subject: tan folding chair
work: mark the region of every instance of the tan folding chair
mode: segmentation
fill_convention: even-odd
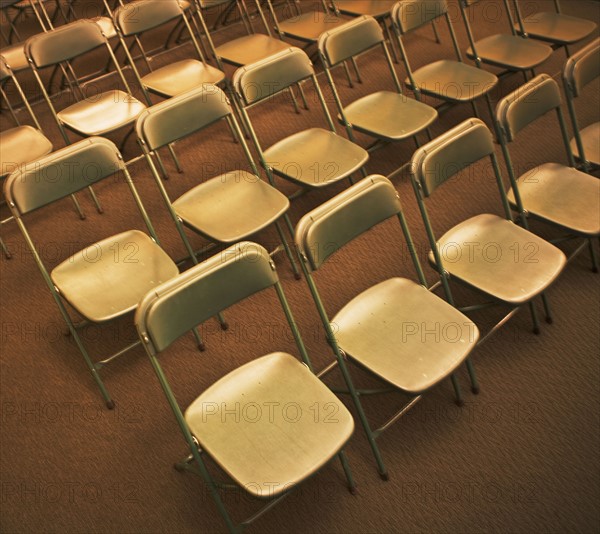
[[[368,149],[369,153],[392,142],[400,142],[412,137],[419,147],[417,135],[426,130],[436,119],[438,115],[436,110],[430,106],[404,95],[390,56],[381,27],[373,17],[363,16],[352,20],[322,35],[319,40],[319,52],[343,123],[351,140],[355,142],[354,129],[377,139]],[[387,63],[396,91],[377,91],[361,98],[344,107],[331,70],[349,59],[353,59],[373,49],[378,49],[382,51]],[[402,166],[387,176],[390,178],[400,172]]]
[[[321,376],[338,366],[354,403],[376,460],[379,475],[386,481],[389,475],[375,440],[419,400],[424,393],[448,377],[452,380],[458,406],[463,404],[459,384],[453,372],[463,363],[467,362],[474,392],[479,391],[474,371],[468,357],[478,340],[479,332],[474,323],[452,306],[429,290],[403,212],[399,197],[392,183],[382,176],[373,175],[364,179],[305,215],[296,227],[296,242],[304,273],[327,335],[327,340],[337,358],[317,376]],[[398,218],[419,282],[397,277],[380,282],[354,297],[332,316],[328,314],[315,280],[315,274],[333,254],[374,226],[390,218]],[[375,431],[371,428],[360,400],[361,395],[399,391],[412,399]],[[354,386],[346,360],[353,362],[385,383],[385,388],[374,390],[359,390]],[[356,268],[367,275],[369,267],[352,265],[347,266],[349,271]],[[425,334],[437,331],[436,335]]]
[[[283,217],[291,227],[287,214],[290,202],[282,193],[262,180],[236,119],[224,93],[218,87],[206,85],[192,90],[151,107],[141,114],[136,124],[137,136],[167,208],[174,222],[192,261],[197,264],[197,254],[185,234],[184,226],[216,243],[228,245],[245,240],[271,225],[275,225],[283,247],[291,263],[296,277],[300,276],[279,221]],[[172,202],[151,157],[159,148],[210,127],[223,121],[227,122],[236,141],[241,145],[251,172],[239,169],[223,173],[193,187]]]
[[[492,134],[480,119],[468,119],[417,150],[411,160],[411,179],[431,248],[429,259],[439,275],[448,302],[455,303],[450,284],[452,280],[458,281],[491,299],[491,302],[458,308],[462,311],[476,311],[495,304],[511,307],[511,311],[480,339],[479,344],[483,343],[526,303],[530,308],[534,333],[539,334],[540,330],[534,299],[542,296],[547,322],[553,321],[544,292],[559,276],[567,262],[565,255],[556,247],[514,223],[494,150]],[[476,215],[452,227],[439,238],[434,232],[425,201],[452,178],[478,161],[490,162],[493,176],[487,178],[496,181],[505,217],[487,213]]]
[[[187,458],[174,466],[179,470],[188,470],[201,476],[230,532],[240,532],[316,473],[336,456],[340,458],[351,493],[356,490],[343,449],[353,431],[354,423],[349,411],[311,371],[311,365],[272,261],[267,251],[258,244],[243,241],[151,291],[138,306],[135,320],[140,337],[168,401],[191,452]],[[210,385],[183,412],[157,357],[189,329],[203,322],[213,315],[252,295],[274,288],[303,362],[287,352],[274,352],[251,360]],[[231,488],[266,502],[262,509],[238,524],[229,513],[219,492],[219,488]],[[210,474],[207,463],[213,461],[233,483],[220,483]],[[239,345],[240,351],[252,354],[252,343]],[[315,407],[336,416],[314,415]],[[297,409],[296,414],[284,413],[290,405]],[[230,417],[232,410],[240,410],[238,416]]]
[[[297,48],[290,48],[271,57],[239,69],[235,73],[233,79],[234,88],[242,105],[242,115],[251,133],[252,138],[258,150],[261,163],[266,170],[270,183],[274,185],[276,175],[297,185],[301,189],[291,197],[306,191],[322,188],[350,177],[357,171],[365,172],[363,167],[369,156],[366,150],[337,134],[311,63],[306,53]],[[264,150],[253,127],[248,111],[250,107],[270,101],[273,105],[272,97],[310,79],[330,129],[314,128],[306,129],[288,136]]]
[[[179,272],[177,266],[158,245],[156,236],[120,153],[111,141],[98,137],[91,137],[54,152],[14,171],[6,180],[4,189],[6,200],[56,304],[101,393],[108,408],[112,409],[114,404],[99,374],[100,370],[111,361],[139,344],[139,340],[100,361],[93,361],[79,333],[80,328],[90,324],[102,324],[124,316],[135,309],[140,299],[152,288],[176,276]],[[91,244],[67,258],[50,271],[45,265],[26,223],[31,213],[41,209],[49,210],[54,203],[102,180],[117,175],[125,180],[150,235],[136,229],[129,229]],[[70,317],[73,310],[82,319],[77,323]],[[51,234],[59,240],[59,233]],[[43,220],[46,227],[49,221]],[[119,211],[126,209],[122,205]]]
[[[567,103],[571,119],[574,136],[570,143],[573,154],[580,163],[585,171],[589,172],[600,167],[600,121],[593,122],[581,128],[579,123],[574,100],[581,95],[585,87],[592,82],[597,82],[600,75],[600,37],[569,58],[563,70],[563,81]]]
[[[317,43],[320,35],[343,23],[346,19],[341,18],[329,9],[325,0],[319,0],[313,1],[313,5],[309,5],[303,10],[303,5],[294,0],[291,3],[290,16],[284,19],[278,16],[272,0],[267,0],[267,5],[274,22],[277,33],[284,38],[289,38],[301,41],[310,45]]]
[[[40,125],[19,83],[4,58],[0,55],[0,93],[1,101],[5,103],[15,124],[14,127],[6,128],[3,120],[0,132],[0,180],[4,180],[6,176],[24,164],[35,160],[50,153],[53,148],[51,141],[42,133]],[[4,84],[10,80],[13,84],[23,105],[26,109],[34,126],[22,124],[14,110],[13,106],[4,90]],[[3,240],[0,237],[0,246],[7,260],[12,257]],[[0,225],[11,221],[13,216],[0,220]]]
[[[43,96],[67,145],[71,142],[65,130],[69,130],[83,137],[94,136],[105,136],[127,127],[131,127],[138,115],[145,109],[145,105],[132,96],[129,86],[109,44],[99,25],[91,21],[82,21],[74,22],[29,39],[26,44],[26,53]],[[87,53],[99,48],[105,49],[125,90],[113,89],[91,95],[84,93],[90,86],[82,86],[73,69],[73,60],[85,57]],[[68,81],[71,93],[76,102],[59,111],[56,110],[53,100],[44,86],[39,71],[45,67],[60,66]],[[124,139],[121,145],[123,147],[131,132]]]
[[[218,84],[224,80],[225,74],[220,70],[207,63],[180,0],[138,0],[117,9],[114,14],[115,25],[122,40],[122,45],[134,73],[144,91],[148,105],[152,104],[149,93],[155,94],[165,98],[169,98],[205,84]],[[153,69],[141,40],[143,34],[165,26],[176,21],[185,28],[194,52],[193,57],[171,62],[157,69]],[[149,73],[141,75],[132,55],[130,48],[125,42],[125,38],[134,38]]]
[[[493,113],[489,93],[497,85],[498,79],[495,75],[482,69],[464,63],[456,38],[446,0],[403,0],[396,3],[392,12],[392,18],[399,48],[408,73],[407,84],[414,92],[418,99],[424,94],[444,101],[443,106],[437,109],[440,111],[450,105],[460,103],[471,103],[475,117],[479,117],[476,102],[479,98],[485,98],[491,117]],[[405,35],[429,23],[436,23],[441,19],[445,20],[451,39],[456,59],[442,59],[413,70],[403,43],[403,39]]]
[[[559,0],[553,0],[555,11],[537,11],[523,17],[519,0],[513,0],[517,17],[516,27],[519,32],[536,39],[551,43],[554,48],[564,47],[568,58],[570,54],[569,45],[575,44],[585,39],[592,34],[597,27],[597,23],[592,20],[567,15],[562,13]],[[522,4],[527,8],[540,6],[536,3]]]
[[[593,271],[598,273],[598,262],[593,242],[600,236],[600,179],[575,169],[575,161],[570,148],[567,129],[561,109],[561,97],[558,85],[548,74],[541,74],[503,99],[498,104],[496,112],[502,147],[512,187],[507,198],[514,209],[518,210],[523,225],[528,228],[528,216],[544,221],[567,231],[569,235],[552,241],[556,243],[575,238],[583,238],[583,244],[568,258],[571,259],[588,244],[592,260]],[[556,111],[562,137],[568,159],[569,165],[550,162],[534,167],[517,177],[507,144],[516,140],[517,134],[527,126],[551,111]]]
[[[220,69],[224,70],[223,62],[237,67],[253,63],[288,48],[289,44],[273,36],[261,6],[261,0],[248,0],[254,3],[263,33],[256,33],[245,0],[235,0],[235,6],[242,22],[248,34],[215,46],[211,32],[208,27],[203,13],[206,9],[224,3],[216,0],[195,0],[199,3],[198,16],[212,54],[215,58]]]
[[[460,0],[461,12],[470,45],[466,52],[467,56],[479,65],[483,63],[506,70],[502,74],[518,71],[522,72],[526,82],[528,72],[535,76],[534,69],[547,60],[552,54],[552,48],[546,44],[534,40],[528,39],[526,35],[519,36],[515,28],[515,23],[508,0],[502,0],[504,8],[510,27],[511,33],[501,33],[488,35],[480,39],[476,39],[470,21],[472,19],[471,14],[475,8],[469,9],[481,0]]]

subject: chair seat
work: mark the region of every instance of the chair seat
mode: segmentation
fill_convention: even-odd
[[[550,285],[558,276],[566,264],[566,257],[558,248],[530,232],[507,220],[492,214],[481,214],[462,222],[447,232],[438,242],[438,246],[444,267],[450,275],[483,292],[512,305],[519,305],[530,300]],[[433,255],[430,250],[429,259],[434,265]]]
[[[355,16],[368,15],[378,19],[389,15],[396,0],[337,0],[336,4],[340,12],[346,14]]]
[[[416,100],[394,92],[382,91],[361,98],[344,108],[344,113],[354,129],[373,136],[393,141],[401,140],[415,135],[431,124],[437,117],[437,112],[434,108]]]
[[[539,65],[549,58],[553,52],[551,47],[543,43],[508,34],[496,34],[477,41],[475,45],[478,55],[483,62],[493,65],[513,70],[529,70]],[[468,57],[472,59],[475,57],[470,46],[466,52]]]
[[[415,71],[413,75],[416,85],[423,93],[438,97],[443,100],[458,102],[465,102],[470,101],[489,92],[497,84],[498,79],[494,74],[467,64],[450,60],[440,60],[425,66]],[[405,83],[410,87],[410,81],[408,77]]]
[[[180,94],[204,84],[218,84],[225,78],[225,74],[218,69],[197,60],[190,59],[186,59],[169,64],[142,77],[142,83],[148,90],[167,98]]]
[[[132,123],[145,108],[144,104],[121,90],[111,90],[96,96],[76,103],[57,113],[59,120],[67,127],[85,136],[101,136],[107,133]]]
[[[18,72],[29,68],[29,63],[25,54],[24,43],[21,42],[1,48],[0,53],[4,58],[6,62],[10,67],[13,72]]]
[[[600,122],[596,122],[586,127],[580,131],[580,136],[582,141],[586,159],[591,163],[595,165],[600,165]],[[572,139],[570,145],[575,157],[580,158],[579,151],[575,139]]]
[[[523,25],[526,32],[531,37],[550,42],[561,44],[571,44],[580,41],[592,33],[596,27],[596,23],[591,20],[587,20],[553,12],[538,12],[523,19]],[[518,23],[515,27],[519,31]]]
[[[279,27],[284,34],[293,38],[309,42],[316,42],[321,34],[347,21],[334,15],[318,11],[309,11],[280,22]]]
[[[278,142],[264,152],[265,159],[275,173],[301,185],[312,188],[320,188],[347,177],[362,167],[367,162],[369,155],[365,149],[330,131],[318,128],[312,128],[292,135]]]
[[[0,176],[4,177],[22,164],[28,163],[48,154],[52,151],[53,147],[52,143],[38,130],[28,125],[24,125],[15,127],[0,133]]]
[[[338,344],[347,355],[369,370],[398,388],[410,394],[419,394],[450,375],[465,359],[477,343],[479,333],[476,325],[455,308],[420,285],[407,279],[393,278],[371,287],[353,299],[332,319]]]
[[[84,317],[92,322],[99,323],[113,319],[134,310],[143,296],[154,287],[176,276],[179,272],[177,267],[167,254],[146,234],[137,230],[131,230],[108,238],[96,243],[65,260],[52,271],[51,276],[53,282],[67,302]]]
[[[555,163],[546,163],[529,171],[518,179],[518,186],[524,208],[532,215],[571,230],[591,237],[600,235],[600,179],[570,167]],[[514,193],[511,189],[508,196],[510,203],[515,205]]]
[[[289,354],[278,352],[261,357],[236,369],[211,386],[196,399],[185,412],[185,420],[199,444],[234,481],[253,495],[259,497],[272,497],[285,491],[314,473],[340,451],[353,432],[354,424],[350,413],[331,391],[301,363]]]
[[[290,45],[279,39],[262,34],[251,34],[230,41],[216,48],[216,54],[224,61],[236,66],[242,66],[250,64],[265,58],[278,52],[289,49]]]
[[[175,211],[185,224],[214,241],[225,243],[235,243],[248,237],[273,223],[287,211],[289,204],[287,197],[253,174],[239,169],[213,178],[195,187],[177,199],[173,204]]]

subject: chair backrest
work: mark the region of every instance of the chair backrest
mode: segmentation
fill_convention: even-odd
[[[315,75],[312,64],[306,53],[298,48],[290,47],[290,48],[247,66],[237,69],[232,79],[235,90],[245,105],[256,103],[276,94],[293,85]]]
[[[392,17],[401,33],[407,33],[435,20],[436,19],[448,13],[448,9],[446,0],[402,0],[395,4],[392,13]]]
[[[126,4],[118,8],[115,12],[113,17],[116,25],[124,36],[136,35],[160,26],[183,15],[183,10],[179,0],[137,0],[134,2]]]
[[[6,200],[15,216],[19,217],[79,191],[121,171],[126,170],[123,158],[114,144],[105,138],[90,137],[54,152],[13,172],[6,180],[4,187]]]
[[[80,20],[32,37],[25,44],[25,52],[29,60],[38,68],[50,66],[72,59],[100,46],[108,44],[99,25],[89,20]]]
[[[151,354],[156,354],[164,350],[181,336],[226,308],[266,288],[271,287],[278,283],[278,276],[268,252],[260,245],[249,242],[241,242],[184,272],[179,276],[154,289],[140,303],[135,314],[135,323],[139,334]]]
[[[11,80],[23,104],[27,110],[31,118],[37,129],[41,131],[41,126],[21,86],[13,72],[3,56],[0,56],[0,95],[7,107],[17,126],[21,124],[18,115],[15,111],[11,102],[4,90],[4,84],[9,79]],[[0,172],[5,172],[2,169]]]
[[[322,266],[330,256],[361,234],[383,221],[402,212],[402,208],[399,196],[392,183],[386,178],[380,175],[372,175],[362,180],[310,212],[301,219],[296,228],[295,237],[298,250],[308,263],[312,270],[316,270]]]
[[[494,155],[494,145],[492,133],[480,119],[468,119],[420,148],[414,153],[411,162],[411,175],[420,186],[425,197],[430,196],[437,188],[463,169],[485,157]]]
[[[202,129],[211,124],[232,114],[226,95],[216,86],[207,84],[159,103],[145,110],[138,118],[136,124],[136,131],[138,138],[144,142],[148,150],[153,151],[157,149]]]
[[[367,16],[361,16],[322,34],[319,38],[318,45],[320,53],[325,59],[329,66],[334,66],[375,46],[384,42],[385,38],[381,26],[374,18]]]
[[[566,63],[563,72],[563,78],[568,89],[574,97],[578,97],[585,86],[592,81],[600,76],[600,38],[597,38],[569,58]]]
[[[560,108],[561,102],[560,90],[557,83],[547,74],[540,74],[510,94],[501,99],[496,108],[496,120],[500,127],[506,141],[511,142],[522,129],[546,113]]]

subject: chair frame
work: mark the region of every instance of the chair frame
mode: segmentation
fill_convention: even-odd
[[[252,287],[244,288],[245,295],[239,288],[235,293],[227,294],[221,299],[211,302],[210,310],[200,310],[194,320],[188,319],[188,323],[201,324],[216,312],[220,312],[255,293],[273,288],[291,331],[302,361],[314,375],[313,368],[277,274],[275,266],[267,251],[261,246],[251,242],[241,242],[226,249],[223,253],[193,267],[171,282],[165,283],[162,288],[148,294],[140,303],[136,312],[135,321],[139,336],[169,404],[191,453],[173,467],[178,471],[190,471],[203,479],[229,531],[233,533],[240,532],[293,492],[297,485],[277,496],[271,497],[263,507],[241,523],[236,524],[227,510],[218,489],[236,489],[240,486],[216,481],[210,474],[204,456],[208,456],[192,433],[159,361],[159,355],[171,345],[183,332],[169,333],[170,339],[159,344],[153,339],[152,328],[160,328],[160,324],[155,327],[150,315],[157,304],[168,302],[171,297],[177,300],[178,292],[191,284],[199,282],[232,263],[248,260],[248,271],[271,270],[270,275],[260,274],[261,280],[252,281]],[[349,491],[354,495],[356,488],[343,448],[336,454],[341,462],[348,484]],[[223,288],[223,293],[229,293],[228,289]],[[268,261],[269,268],[263,265]]]

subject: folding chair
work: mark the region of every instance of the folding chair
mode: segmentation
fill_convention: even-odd
[[[200,87],[151,107],[141,114],[136,124],[138,139],[165,203],[192,261],[197,264],[197,255],[184,232],[184,226],[216,243],[229,245],[245,239],[274,224],[277,230],[283,247],[291,263],[296,277],[300,277],[293,257],[279,222],[282,217],[291,226],[286,214],[290,203],[283,194],[259,178],[259,173],[236,119],[224,93],[216,86]],[[234,138],[241,146],[252,172],[239,169],[223,173],[195,186],[172,202],[154,164],[151,156],[160,148],[223,121],[227,121]]]
[[[535,76],[534,69],[548,59],[552,54],[552,47],[538,41],[528,39],[526,35],[519,36],[515,28],[515,23],[508,0],[503,0],[503,4],[510,27],[511,33],[500,33],[486,36],[476,41],[470,21],[472,12],[469,8],[481,0],[460,0],[461,12],[470,45],[466,52],[467,56],[476,62],[478,66],[482,63],[501,68],[506,69],[503,74],[518,71],[522,72],[526,82],[528,72]]]
[[[369,153],[387,144],[413,138],[419,147],[417,135],[428,128],[437,118],[437,111],[432,107],[404,95],[390,56],[381,27],[374,18],[364,15],[323,34],[319,40],[319,52],[343,123],[350,139],[355,142],[354,129],[377,139],[368,149]],[[344,107],[332,75],[332,69],[349,59],[375,48],[381,49],[385,57],[396,91],[377,91],[361,98]],[[388,176],[390,178],[401,171],[401,167]]]
[[[453,305],[455,301],[450,286],[450,280],[456,280],[490,298],[491,302],[459,308],[463,311],[476,311],[494,304],[509,306],[511,311],[480,339],[479,344],[484,342],[525,304],[529,306],[533,322],[533,333],[541,333],[533,300],[541,294],[548,324],[553,321],[544,291],[557,279],[566,264],[566,257],[558,248],[514,223],[494,150],[492,134],[480,119],[468,119],[417,150],[411,161],[411,179],[431,248],[428,259],[439,274],[447,300]],[[489,162],[498,188],[505,218],[487,213],[476,215],[456,225],[437,238],[430,220],[425,200],[429,197],[451,178],[481,159]]]
[[[50,153],[53,148],[51,141],[42,133],[40,125],[19,83],[4,58],[0,55],[0,97],[7,107],[16,126],[4,129],[4,120],[0,132],[0,180],[4,180],[8,174],[22,165],[35,160]],[[21,123],[9,99],[4,90],[4,86],[7,80],[11,80],[35,127]],[[0,237],[0,246],[6,258],[10,259],[11,255],[3,240]],[[0,224],[4,224],[10,221],[12,217],[0,220]]]
[[[242,241],[150,292],[139,304],[135,320],[138,332],[168,401],[191,452],[187,458],[174,466],[179,470],[189,470],[201,476],[230,532],[238,532],[261,516],[337,455],[341,460],[351,493],[355,491],[351,472],[342,449],[353,432],[354,424],[350,413],[328,388],[311,372],[311,365],[268,251],[256,244]],[[274,352],[245,363],[206,388],[183,413],[157,357],[190,328],[203,322],[217,312],[268,288],[274,287],[303,362],[286,352]],[[219,488],[232,488],[267,502],[258,512],[238,525],[227,510],[219,492]],[[233,484],[218,483],[209,471],[208,460],[212,460],[231,480]],[[334,418],[314,414],[315,406],[336,414]],[[277,407],[297,407],[297,413],[289,416]],[[231,411],[240,409],[240,416],[231,417]],[[251,344],[239,347],[244,351],[251,349]]]
[[[523,224],[527,229],[529,216],[557,226],[570,234],[552,241],[558,243],[566,239],[583,238],[584,242],[568,259],[571,259],[588,244],[592,259],[593,271],[598,273],[598,262],[593,243],[600,235],[600,180],[592,175],[577,170],[569,142],[567,129],[561,109],[561,100],[559,86],[548,74],[541,74],[503,99],[498,104],[496,114],[503,153],[505,157],[512,188],[508,196],[511,206],[518,211]],[[509,143],[515,141],[518,133],[531,123],[552,111],[556,111],[558,121],[568,159],[568,166],[552,162],[545,163],[528,170],[517,178],[508,147]]]
[[[224,2],[212,0],[196,0],[199,5],[197,13],[211,52],[215,58],[220,69],[224,70],[223,62],[237,67],[253,63],[288,48],[290,45],[278,38],[273,37],[261,6],[260,0],[249,0],[254,1],[264,33],[255,33],[246,4],[246,0],[235,0],[235,6],[248,35],[233,39],[217,46],[216,47],[202,11],[215,5],[219,5]]]
[[[103,138],[91,137],[59,150],[13,172],[6,180],[4,189],[7,202],[63,318],[95,381],[108,408],[113,409],[114,403],[98,373],[106,364],[139,344],[139,340],[101,361],[93,361],[79,333],[80,328],[90,324],[102,324],[124,316],[133,311],[142,297],[152,288],[176,276],[179,272],[177,266],[157,244],[157,238],[121,155],[113,143]],[[31,213],[43,208],[47,210],[56,202],[106,178],[117,175],[125,179],[150,235],[136,229],[130,229],[93,243],[67,258],[49,272],[25,223]],[[67,308],[75,312],[82,320],[76,323]]]
[[[34,76],[67,146],[71,142],[67,134],[67,129],[81,136],[105,136],[126,127],[131,127],[138,115],[145,109],[145,105],[132,96],[129,86],[109,44],[99,25],[91,21],[82,21],[74,22],[29,39],[26,44],[26,54],[34,72]],[[125,90],[114,89],[87,96],[78,78],[75,74],[72,64],[74,59],[85,57],[88,52],[100,48],[105,49]],[[73,97],[77,101],[58,112],[40,77],[40,70],[51,66],[60,66],[67,80]],[[124,139],[121,145],[123,147],[131,132]]]
[[[475,101],[479,98],[484,97],[492,117],[493,111],[489,95],[490,91],[496,86],[498,79],[494,74],[464,63],[462,57],[445,0],[404,0],[395,4],[392,13],[392,18],[399,48],[408,73],[407,84],[414,92],[416,97],[420,100],[422,94],[431,96],[444,101],[442,108],[452,104],[470,102],[475,116],[479,116]],[[435,22],[440,19],[445,19],[449,31],[457,61],[448,59],[442,59],[413,70],[408,59],[402,38],[408,33],[421,27],[426,24]]]
[[[563,70],[563,81],[567,103],[571,119],[574,136],[570,144],[574,156],[579,161],[586,172],[597,169],[600,165],[600,122],[596,121],[581,129],[577,117],[574,100],[582,94],[583,88],[593,81],[597,81],[600,76],[600,39],[597,39],[576,53],[567,61]]]
[[[276,31],[281,37],[295,39],[310,44],[316,44],[321,34],[343,23],[345,19],[341,18],[329,9],[325,0],[313,0],[313,9],[308,9],[302,10],[298,2],[294,0],[292,4],[295,8],[295,12],[290,13],[290,17],[282,20],[277,16],[277,12],[273,5],[272,0],[267,0],[267,6],[275,24]]]
[[[338,366],[354,403],[376,460],[379,473],[384,480],[388,480],[388,473],[376,442],[378,437],[417,402],[425,392],[450,376],[459,406],[463,404],[459,385],[453,373],[464,362],[468,363],[474,393],[479,391],[473,367],[467,359],[479,336],[478,328],[464,315],[429,290],[415,250],[398,195],[392,183],[381,175],[371,175],[305,215],[297,225],[295,238],[303,270],[336,360],[317,375],[322,376]],[[372,286],[354,297],[330,318],[313,276],[334,253],[371,228],[390,218],[398,218],[419,282],[396,276]],[[391,391],[401,392],[412,397],[409,403],[376,430],[371,428],[360,400],[360,396]],[[385,388],[374,390],[355,389],[346,359],[355,363],[385,383]],[[361,265],[362,272],[368,272],[368,267]],[[423,334],[437,330],[437,335]]]
[[[516,28],[520,33],[550,43],[554,49],[564,47],[568,58],[570,54],[569,45],[575,44],[585,39],[593,33],[597,26],[595,21],[562,14],[559,0],[553,0],[555,11],[537,11],[522,17],[519,0],[514,1],[517,18]],[[537,7],[538,3],[523,4],[527,7]]]
[[[313,67],[307,55],[299,48],[290,48],[285,51],[237,70],[233,78],[234,87],[242,107],[241,111],[259,153],[260,160],[267,173],[270,183],[275,185],[275,174],[299,186],[301,190],[292,197],[305,191],[325,187],[347,178],[359,170],[365,174],[363,167],[369,156],[366,150],[337,134],[315,74]],[[312,128],[297,132],[277,142],[267,149],[263,149],[250,119],[248,109],[266,101],[285,90],[310,78],[330,129]]]
[[[224,80],[225,75],[221,70],[217,69],[206,63],[205,58],[193,32],[180,0],[137,0],[136,2],[122,6],[115,11],[114,18],[116,26],[129,62],[136,77],[144,92],[148,105],[152,104],[149,93],[155,94],[165,98],[169,98],[205,84],[218,84]],[[141,41],[142,34],[169,24],[176,21],[185,28],[195,53],[193,58],[171,62],[157,69],[153,69]],[[130,49],[125,42],[125,38],[133,38],[139,48],[145,64],[149,72],[142,76],[136,65]]]

